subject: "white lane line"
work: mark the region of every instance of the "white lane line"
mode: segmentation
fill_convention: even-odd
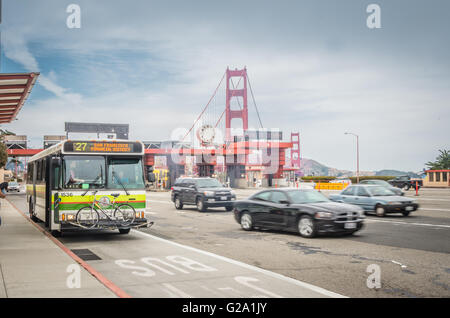
[[[159,203],[173,204],[174,203],[170,201],[154,200],[147,200],[147,203],[151,203],[150,204],[154,202]]]
[[[415,199],[421,201],[421,200],[426,201],[445,201],[450,202],[450,199],[442,199],[432,198],[428,198],[412,197],[407,197],[410,198]]]
[[[392,221],[384,220],[366,219],[365,221],[370,223],[371,222],[391,223],[394,224],[413,225],[420,226],[439,227],[446,228],[450,228],[450,225],[434,224],[420,223],[406,222]]]
[[[424,210],[437,211],[450,212],[450,209],[442,209],[426,208],[420,208],[417,210]]]
[[[157,237],[147,233],[136,230],[131,230],[135,233],[152,238],[152,239],[163,242],[182,248],[215,258],[225,262],[258,272],[283,281],[299,286],[324,295],[329,297],[340,298],[347,298],[347,297],[327,290],[317,286],[296,280],[292,278],[276,273],[266,270],[250,265],[231,259],[215,254],[192,247],[184,245],[171,241]]]

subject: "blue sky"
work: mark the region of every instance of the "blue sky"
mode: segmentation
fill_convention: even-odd
[[[396,169],[418,171],[442,149],[450,147],[448,123],[450,112],[450,45],[448,39],[450,5],[445,1],[253,1],[171,1],[3,0],[1,72],[40,71],[41,76],[25,106],[14,123],[4,126],[20,134],[27,134],[35,147],[41,146],[43,134],[64,134],[64,121],[116,122],[130,124],[131,138],[153,140],[169,139],[177,129],[188,129],[210,97],[227,66],[240,68],[247,65],[252,86],[265,127],[281,128],[287,136],[292,129],[300,131],[303,157],[312,158],[332,167],[354,170],[354,140],[343,132],[349,131],[359,134],[361,142],[361,170]],[[366,27],[366,6],[375,2],[381,6],[382,29],[371,30]],[[81,6],[81,29],[68,29],[66,8],[71,2]],[[218,110],[225,103],[222,91],[214,102]],[[250,105],[250,124],[256,126],[256,114]]]

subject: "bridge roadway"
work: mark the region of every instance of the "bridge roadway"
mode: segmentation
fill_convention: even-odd
[[[120,235],[115,232],[81,234],[68,232],[59,240],[71,249],[88,249],[102,259],[87,261],[90,265],[133,297],[320,297],[343,295],[353,297],[450,297],[450,189],[421,189],[418,197],[421,208],[408,217],[394,215],[382,218],[370,216],[366,220],[366,227],[354,236],[322,237],[314,239],[305,239],[294,234],[275,231],[242,231],[230,212],[220,209],[213,209],[205,213],[199,213],[192,207],[176,210],[170,200],[170,194],[162,192],[148,192],[149,214],[156,224],[151,228],[132,232],[128,235]],[[381,288],[369,289],[366,284],[369,274],[367,269],[372,263],[381,267]],[[21,210],[26,211],[24,194],[10,194],[9,199]],[[237,190],[238,198],[244,198],[255,190]],[[413,197],[413,191],[406,194]]]

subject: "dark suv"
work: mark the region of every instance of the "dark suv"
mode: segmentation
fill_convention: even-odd
[[[233,208],[233,204],[236,199],[236,195],[232,189],[223,186],[217,179],[204,177],[206,178],[178,178],[172,188],[171,199],[175,204],[176,209],[182,209],[184,205],[196,205],[198,210],[202,212],[206,211],[208,207],[225,207],[226,211],[231,211]]]

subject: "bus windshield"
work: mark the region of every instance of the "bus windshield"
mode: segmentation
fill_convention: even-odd
[[[105,188],[105,158],[101,156],[64,156],[64,188],[83,188],[83,185],[87,184],[89,188]]]
[[[108,183],[107,188],[118,189],[140,189],[145,188],[143,173],[142,163],[140,158],[111,158],[108,163]]]

